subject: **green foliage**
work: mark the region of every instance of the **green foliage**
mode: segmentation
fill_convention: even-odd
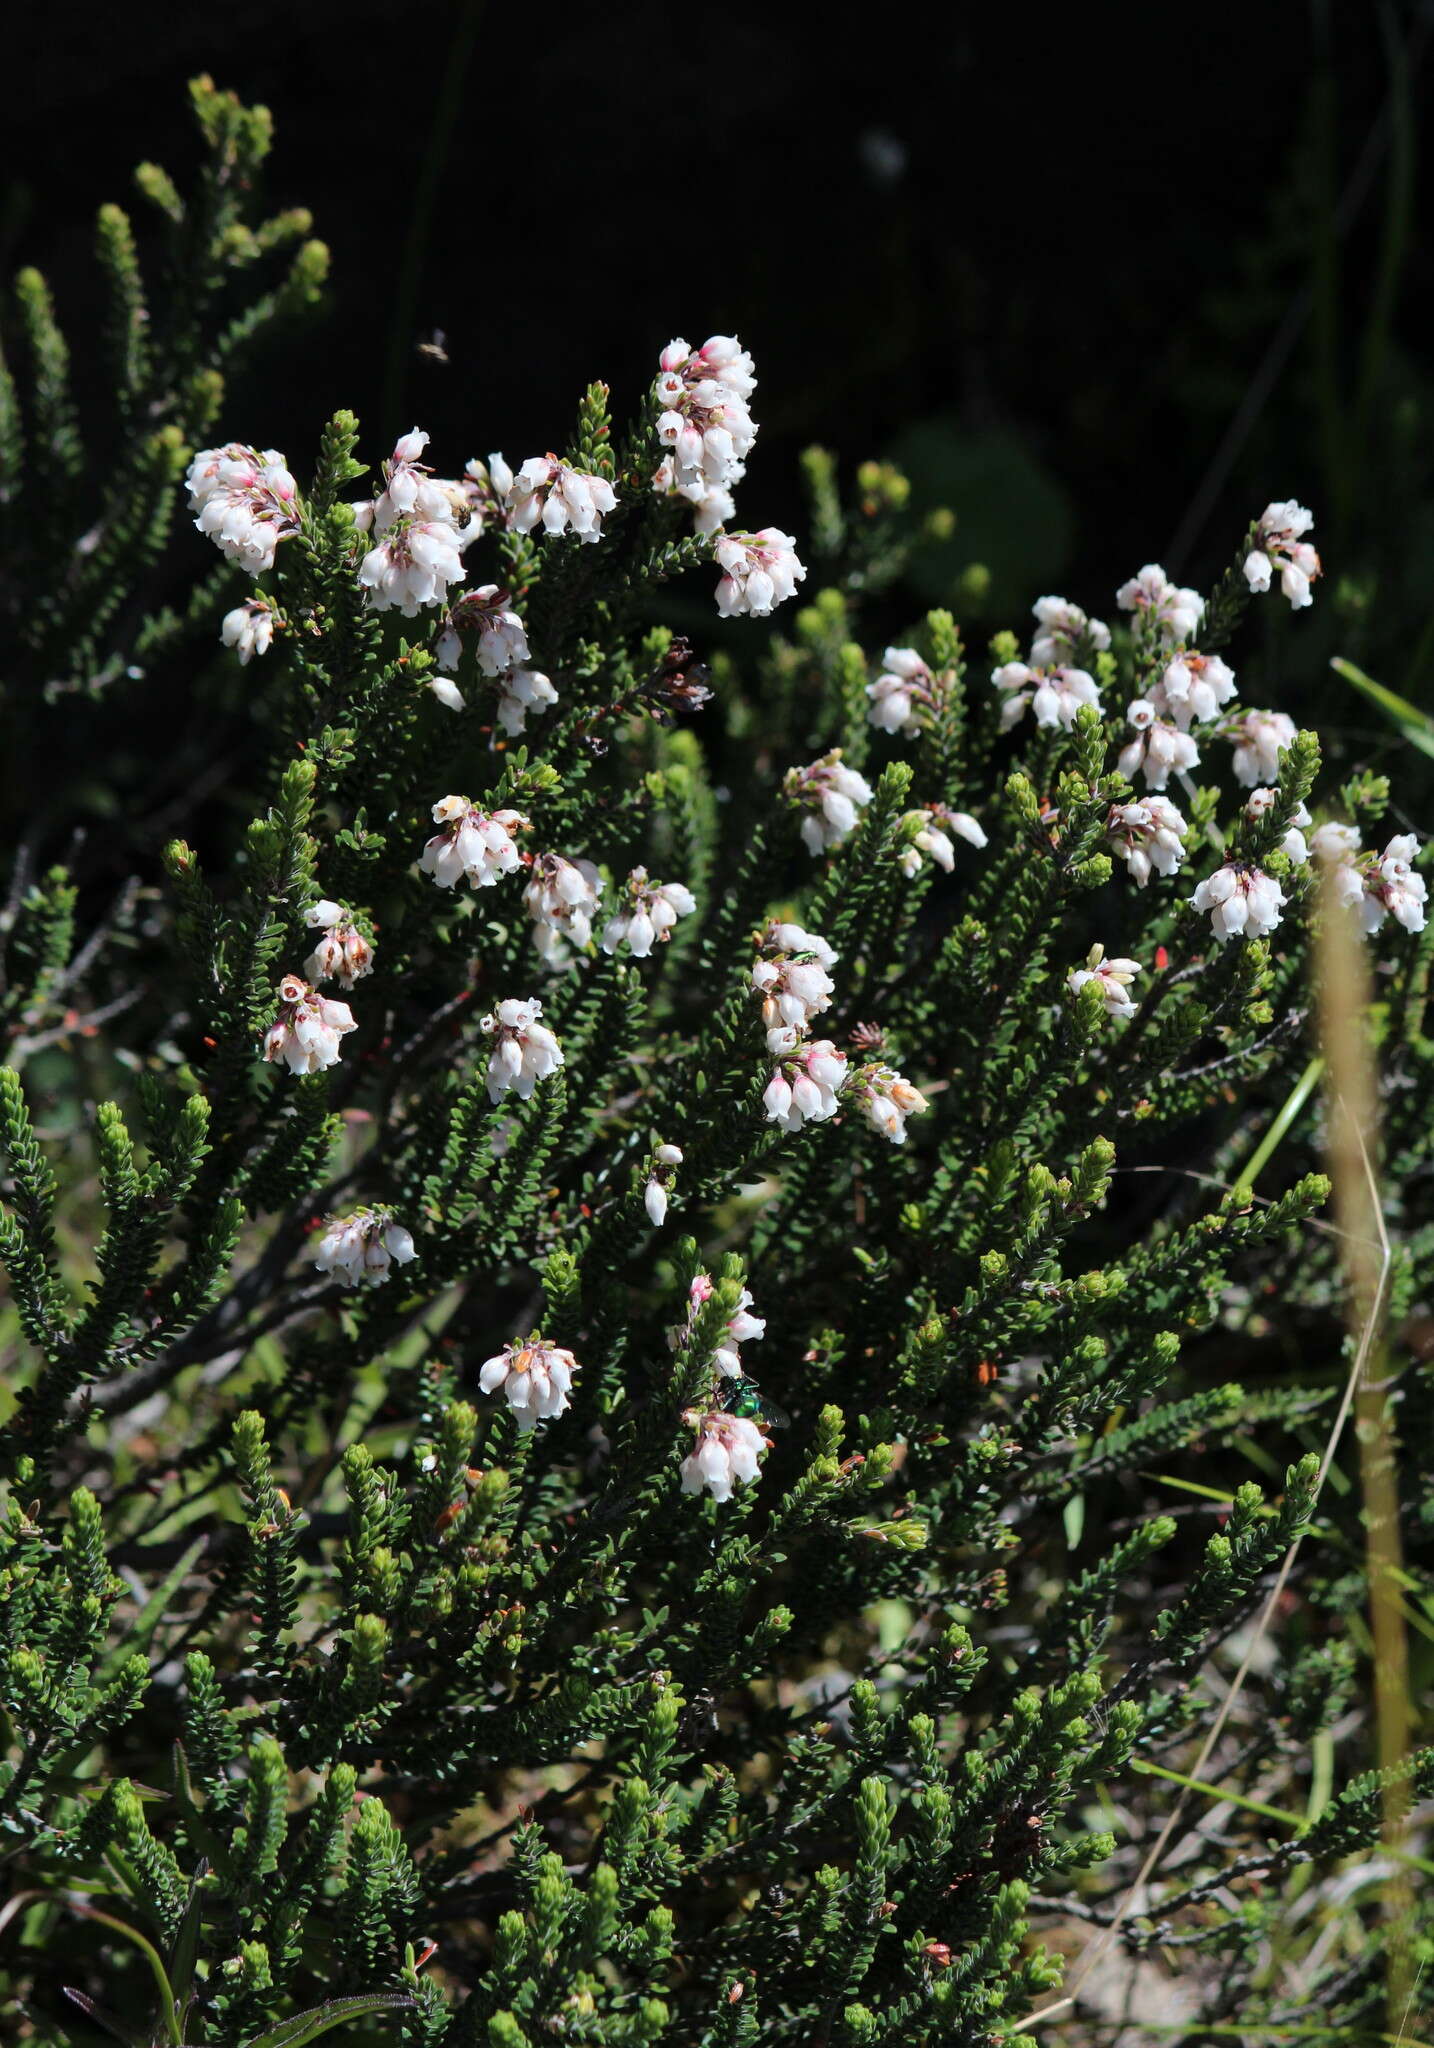
[[[1062,1921],[1119,1922],[1125,1949],[1216,1945],[1229,1970],[1220,2013],[1280,2014],[1260,1946],[1281,1903],[1325,1885],[1305,1991],[1331,2027],[1364,2020],[1379,1913],[1334,1902],[1397,1797],[1434,1794],[1427,1748],[1374,1776],[1362,1528],[1350,1444],[1325,1445],[1349,1369],[1335,1228],[1295,1081],[1318,1053],[1309,968],[1326,908],[1290,832],[1320,797],[1317,737],[1287,733],[1252,810],[1223,771],[1241,707],[1200,723],[1207,781],[1186,794],[1181,873],[1139,872],[1124,703],[1164,684],[1174,645],[1150,608],[1118,627],[1041,617],[1091,689],[1011,719],[952,610],[900,611],[914,529],[898,471],[806,455],[821,585],[776,629],[709,616],[710,663],[650,614],[720,568],[683,495],[656,489],[658,393],[625,426],[601,380],[581,396],[565,462],[615,493],[596,543],[512,519],[497,460],[438,483],[472,594],[394,618],[365,559],[400,540],[416,454],[375,463],[373,520],[348,501],[380,441],[336,412],[255,581],[206,560],[176,486],[219,414],[228,362],[318,293],[324,259],[302,211],[250,218],[269,118],[198,80],[193,107],[209,155],[192,194],[151,164],[137,175],[165,247],[114,205],[99,215],[108,410],[95,421],[44,279],[22,275],[0,388],[0,505],[26,597],[13,613],[15,871],[0,919],[0,1250],[13,1300],[0,1444],[0,1823],[17,1892],[0,1995],[64,2035],[64,1999],[119,2037],[202,2048],[292,2048],[328,2033],[466,2048],[1010,2043],[1059,1983]],[[240,605],[273,632],[241,674],[260,749],[214,814],[199,774],[116,897],[28,787],[38,704],[116,692]],[[1431,950],[1392,916],[1374,938],[1393,1258],[1389,1383],[1415,1453],[1434,1417],[1427,1162],[1434,1052],[1422,1031]],[[1194,884],[1259,867],[1285,894],[1277,928],[1218,944]],[[1226,1830],[1189,1813],[1137,1912],[1122,1905],[1174,1781],[1230,1800]],[[1397,1599],[1426,1643],[1434,1511],[1422,1474],[1408,1505]],[[1208,602],[1199,649],[1231,643],[1248,603],[1253,527]],[[491,613],[512,613],[548,688],[494,654]],[[1390,791],[1356,772],[1337,809],[1370,828]],[[1392,878],[1366,853],[1344,875],[1388,911]],[[116,446],[97,504],[79,493],[98,434]],[[193,684],[218,698],[240,674],[228,654]],[[62,1945],[69,1993],[43,1974]]]

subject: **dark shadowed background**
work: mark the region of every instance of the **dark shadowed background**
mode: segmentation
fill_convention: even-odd
[[[1391,2],[1153,10],[873,9],[846,27],[837,12],[730,0],[720,8],[538,6],[251,0],[243,8],[47,6],[11,30],[10,183],[0,234],[4,264],[41,263],[72,322],[96,289],[89,254],[95,204],[123,194],[140,155],[184,173],[195,158],[183,82],[199,68],[275,111],[268,198],[310,206],[335,259],[327,311],[233,388],[220,432],[285,448],[302,471],[324,416],[342,403],[360,412],[375,456],[415,420],[431,430],[442,466],[500,445],[513,460],[563,441],[583,382],[606,376],[622,416],[670,335],[736,330],[758,360],[761,437],[742,499],[746,518],[802,525],[794,454],[818,436],[850,460],[891,453],[909,467],[920,499],[957,509],[957,539],[922,563],[914,596],[937,601],[972,559],[994,572],[981,624],[1004,623],[1046,588],[1106,610],[1120,578],[1154,555],[1183,580],[1207,581],[1268,497],[1297,495],[1315,507],[1330,574],[1322,633],[1412,695],[1431,694],[1430,255],[1420,233],[1420,129],[1431,8]],[[436,328],[446,337],[446,368],[417,352]]]

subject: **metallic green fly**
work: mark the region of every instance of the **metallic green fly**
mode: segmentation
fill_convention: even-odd
[[[791,1417],[780,1405],[768,1398],[750,1378],[743,1376],[725,1380],[720,1403],[724,1411],[753,1421],[764,1422],[775,1428],[790,1427]]]

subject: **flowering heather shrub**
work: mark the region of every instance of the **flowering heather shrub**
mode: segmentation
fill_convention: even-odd
[[[1418,845],[1375,776],[1321,777],[1318,738],[1245,692],[1241,624],[1250,606],[1304,608],[1320,576],[1305,509],[1272,503],[1206,597],[1144,566],[1103,619],[1041,596],[1032,634],[969,647],[948,611],[899,625],[905,487],[871,464],[846,503],[830,456],[810,452],[811,541],[743,521],[762,415],[752,357],[734,336],[666,346],[616,426],[605,384],[588,387],[565,447],[510,462],[336,415],[313,450],[274,451],[225,401],[225,360],[314,293],[321,252],[236,313],[228,281],[306,225],[245,220],[267,123],[201,81],[194,98],[214,161],[188,204],[153,166],[140,181],[174,230],[164,301],[148,307],[127,217],[100,217],[114,307],[115,457],[97,481],[69,398],[66,351],[41,280],[21,278],[22,369],[1,384],[17,863],[4,917],[3,1223],[16,1343],[1,1415],[3,2010],[14,2037],[295,2047],[312,2038],[466,2044],[970,2044],[1017,2039],[1090,1928],[1120,1920],[1115,1960],[1164,1982],[1177,1957],[1213,2025],[1376,2027],[1387,1943],[1421,1946],[1348,1871],[1378,1840],[1357,1496],[1319,1473],[1347,1368],[1327,1183],[1306,1164],[1312,934],[1345,918],[1377,969],[1395,1333],[1428,1330],[1429,933]],[[172,840],[108,903],[50,796],[45,733],[166,673],[216,715],[216,758],[164,812]],[[235,704],[268,753],[245,829],[215,802]],[[1132,1903],[1128,1887],[1220,1711],[1221,1734],[1164,1860]],[[1434,1407],[1415,1337],[1389,1353],[1411,1450]],[[1406,1531],[1407,1600],[1427,1598],[1434,1497],[1414,1491]],[[1238,1698],[1226,1694],[1282,1559],[1313,1522]],[[684,639],[662,623],[663,585],[690,571],[709,623]],[[1429,1751],[1401,1767],[1412,1799],[1434,1793]]]

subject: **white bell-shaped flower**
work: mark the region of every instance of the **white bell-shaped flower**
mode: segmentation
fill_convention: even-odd
[[[521,1433],[531,1432],[539,1421],[551,1419],[567,1411],[574,1376],[580,1368],[572,1352],[531,1335],[523,1344],[507,1344],[502,1351],[486,1360],[479,1369],[479,1386],[484,1395],[502,1389]]]

